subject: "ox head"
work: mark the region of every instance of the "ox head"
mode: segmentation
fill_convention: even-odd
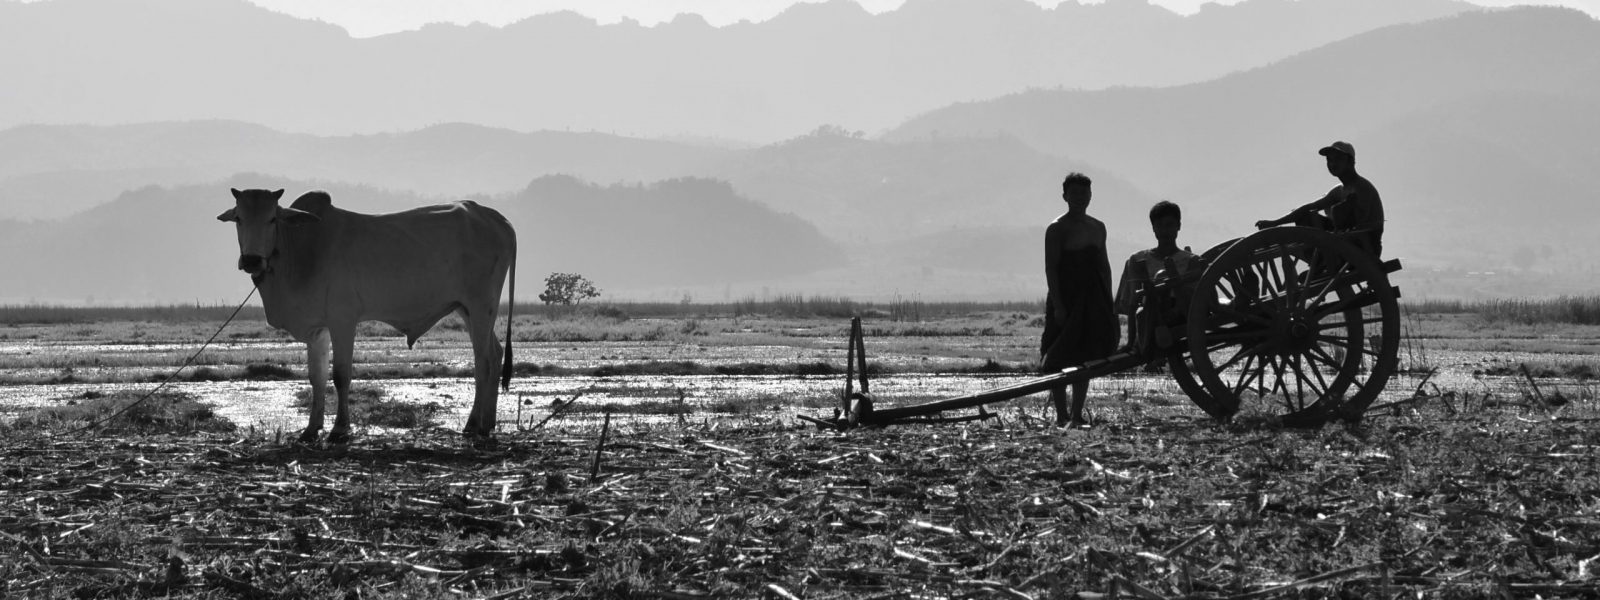
[[[237,205],[218,216],[218,221],[235,222],[240,250],[238,268],[255,277],[263,276],[271,270],[271,261],[278,253],[279,228],[320,221],[316,215],[290,207],[282,207],[277,204],[284,193],[282,189],[273,191],[256,189],[245,190],[231,189]]]

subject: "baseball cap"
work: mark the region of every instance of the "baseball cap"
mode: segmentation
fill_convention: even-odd
[[[1319,150],[1319,155],[1327,156],[1331,152],[1338,152],[1347,155],[1353,159],[1356,155],[1352,145],[1343,141],[1337,141]]]

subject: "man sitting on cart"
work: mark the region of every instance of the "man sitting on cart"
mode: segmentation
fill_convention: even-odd
[[[1350,143],[1337,141],[1319,150],[1319,154],[1325,157],[1328,172],[1340,180],[1340,184],[1334,187],[1322,198],[1300,207],[1280,219],[1259,221],[1255,224],[1261,229],[1287,224],[1312,227],[1336,233],[1359,248],[1371,254],[1375,259],[1381,255],[1384,213],[1380,195],[1372,183],[1357,173],[1355,166],[1355,151]]]
[[[1176,239],[1181,228],[1181,207],[1169,201],[1160,201],[1149,210],[1149,219],[1157,245],[1153,248],[1139,251],[1128,258],[1123,270],[1116,300],[1117,311],[1127,317],[1127,341],[1135,352],[1144,355],[1152,355],[1156,350],[1170,347],[1173,341],[1169,327],[1182,324],[1192,291],[1193,277],[1205,269],[1201,259],[1187,249],[1178,247]]]

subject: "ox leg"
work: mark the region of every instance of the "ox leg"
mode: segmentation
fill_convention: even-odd
[[[494,330],[497,306],[489,305],[463,315],[468,322],[474,354],[475,400],[463,432],[468,437],[488,438],[492,436],[495,427],[498,393],[498,370],[503,352]]]
[[[350,422],[349,413],[351,380],[352,376],[355,327],[339,327],[332,335],[333,373],[334,385],[337,393],[338,405],[334,424],[327,440],[331,443],[341,444],[350,441]]]
[[[323,426],[323,418],[325,406],[330,359],[329,354],[329,334],[326,328],[315,332],[307,343],[307,367],[311,389],[311,402],[308,425],[299,438],[302,443],[310,444],[315,442]]]

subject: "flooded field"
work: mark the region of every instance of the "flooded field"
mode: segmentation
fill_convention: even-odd
[[[843,385],[843,375],[642,375],[540,376],[518,376],[499,404],[499,420],[507,426],[545,417],[554,405],[580,395],[582,404],[624,407],[632,403],[682,400],[690,409],[711,404],[749,403],[745,414],[781,419],[797,411],[822,414]],[[94,394],[154,389],[160,380],[175,370],[194,349],[175,344],[0,343],[0,381],[20,382],[55,379],[48,383],[13,383],[0,386],[0,419],[24,409],[59,404]],[[195,363],[222,372],[242,369],[244,359],[286,365],[294,377],[274,380],[188,381],[181,375],[163,389],[185,393],[214,406],[222,416],[242,426],[293,429],[304,426],[305,412],[295,406],[295,394],[307,389],[302,345],[283,342],[227,343],[208,350]],[[471,349],[460,343],[421,343],[410,351],[399,340],[364,340],[358,345],[355,387],[378,388],[388,400],[442,405],[441,422],[447,426],[464,422],[473,398],[473,381],[461,372],[471,368]],[[837,347],[742,346],[620,342],[525,344],[516,347],[516,360],[549,368],[581,370],[665,362],[690,362],[702,366],[831,363],[843,370],[843,340]],[[966,394],[1022,381],[1027,375],[916,373],[983,366],[985,360],[899,353],[872,356],[875,367],[898,373],[871,377],[872,389],[882,402],[917,401]],[[1162,375],[1127,375],[1106,386],[1152,394],[1176,394],[1176,386]],[[364,373],[442,367],[456,376],[370,379]],[[81,366],[54,366],[64,360]]]
[[[770,343],[770,336],[743,345],[737,333],[706,343],[679,341],[522,342],[516,346],[516,362],[527,370],[564,373],[558,376],[526,375],[517,378],[498,406],[501,427],[511,429],[544,419],[559,404],[579,396],[577,408],[562,420],[592,421],[605,409],[631,419],[665,420],[644,411],[630,416],[630,406],[679,402],[699,419],[792,419],[796,413],[828,417],[844,382],[845,338],[830,336],[799,337],[791,344]],[[101,340],[0,340],[0,419],[10,419],[20,411],[121,391],[151,391],[196,352],[196,346],[180,343],[106,343]],[[306,415],[294,397],[306,390],[303,346],[291,340],[249,340],[220,343],[205,350],[164,389],[194,396],[240,427],[292,431],[304,426]],[[969,394],[1023,381],[1026,373],[981,373],[985,365],[1025,366],[1005,359],[1025,354],[1033,340],[1022,336],[933,336],[887,339],[867,347],[875,371],[871,386],[882,407]],[[457,429],[469,413],[473,392],[470,349],[463,340],[423,340],[409,350],[399,338],[365,338],[358,343],[355,387],[378,390],[389,401],[438,405],[437,424]],[[1596,356],[1577,352],[1436,349],[1428,352],[1427,362],[1438,371],[1428,379],[1429,389],[1517,398],[1530,385],[1519,369],[1520,364],[1583,364]],[[1136,371],[1096,380],[1091,392],[1091,410],[1117,410],[1148,405],[1201,419],[1168,374]],[[821,365],[838,371],[827,374],[650,374],[741,366]],[[1544,393],[1559,391],[1570,396],[1594,395],[1592,381],[1542,376],[1537,380]],[[1419,371],[1394,377],[1379,403],[1410,397],[1425,376]],[[1015,403],[1045,414],[1041,395]],[[250,365],[273,365],[268,376],[251,375]]]

